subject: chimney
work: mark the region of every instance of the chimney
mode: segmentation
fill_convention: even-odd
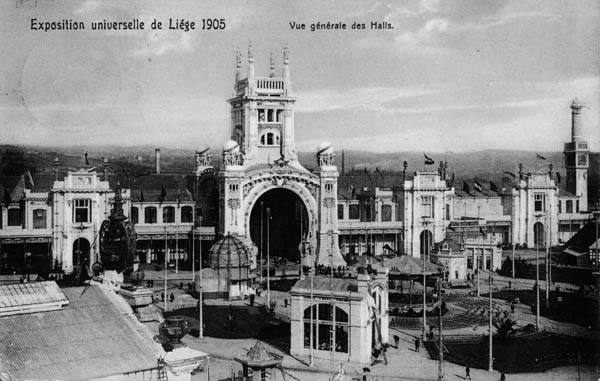
[[[160,168],[160,149],[156,149],[155,152],[155,170],[156,174],[160,174],[161,173]]]

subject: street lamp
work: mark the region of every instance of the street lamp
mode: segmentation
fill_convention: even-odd
[[[267,305],[269,309],[270,307],[270,252],[270,226],[271,210],[268,206],[266,209],[267,215]]]
[[[536,249],[536,281],[535,285],[536,291],[536,330],[539,330],[540,310],[540,303],[539,280],[539,246],[537,240],[539,240],[539,231],[537,231],[539,226],[539,220],[542,214],[535,214],[536,221],[536,225],[534,225],[534,238],[537,238],[536,242],[534,242]]]
[[[263,232],[263,222],[264,220],[263,215],[264,205],[264,201],[261,200],[260,203],[260,283],[262,287],[263,277],[263,237],[264,239]]]
[[[423,273],[422,271],[423,279],[423,335],[423,339],[425,339],[426,331],[426,256],[428,252],[429,247],[428,246],[428,234],[429,232],[427,228],[430,222],[427,217],[423,217],[423,221],[422,221],[424,228],[423,233],[424,237],[423,242],[424,240],[423,255]]]

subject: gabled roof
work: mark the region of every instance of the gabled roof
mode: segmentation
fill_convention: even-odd
[[[406,255],[402,255],[385,261],[378,265],[389,269],[391,275],[418,275],[423,273],[423,260]],[[439,266],[429,262],[425,264],[426,275],[437,274],[439,271]]]
[[[313,276],[313,289],[316,290],[338,292],[349,292],[347,291],[356,292],[357,290],[357,280],[352,278],[332,278],[324,276]],[[298,292],[310,292],[311,286],[311,280],[309,276],[304,279],[300,280],[293,286],[292,290]]]
[[[134,202],[143,200],[147,202],[155,202],[160,200],[161,196],[164,192],[164,202],[177,202],[179,198],[180,202],[193,201],[192,194],[186,185],[186,175],[170,174],[152,174],[126,179],[121,179],[120,184],[122,188],[127,188],[131,189],[131,198]]]

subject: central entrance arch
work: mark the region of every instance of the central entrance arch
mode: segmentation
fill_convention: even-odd
[[[274,188],[263,193],[254,204],[250,216],[250,237],[265,257],[268,243],[271,258],[280,257],[290,261],[297,262],[301,261],[300,242],[309,235],[309,215],[305,204],[295,192],[284,188]],[[267,219],[270,213],[270,220]]]

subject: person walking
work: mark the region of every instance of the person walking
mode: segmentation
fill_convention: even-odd
[[[470,380],[471,380],[470,372],[470,368],[469,364],[467,364],[465,370],[465,379]]]
[[[420,340],[417,336],[414,341],[415,345],[415,352],[420,352]]]
[[[501,372],[500,381],[506,381],[506,376],[504,372]]]

